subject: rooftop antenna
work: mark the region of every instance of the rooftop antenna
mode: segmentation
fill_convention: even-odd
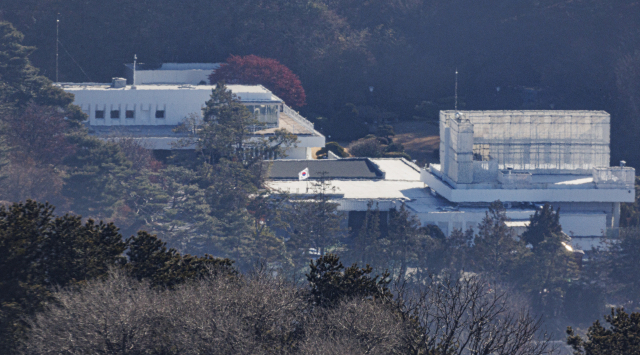
[[[133,72],[133,84],[131,88],[132,89],[136,89],[136,72],[137,56],[138,55],[134,54]]]
[[[56,19],[56,72],[55,76],[56,80],[55,79],[56,83],[59,82],[58,78],[58,74],[59,64],[58,66],[59,60],[59,50],[58,46],[59,40],[59,14],[58,12]]]
[[[457,113],[458,109],[458,71],[456,67],[455,76],[455,110]]]

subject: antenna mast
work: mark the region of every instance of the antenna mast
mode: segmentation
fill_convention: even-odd
[[[132,89],[134,89],[136,88],[135,83],[136,85],[136,72],[137,56],[138,55],[134,54],[133,72],[133,82]]]
[[[59,14],[58,12],[56,19],[56,71],[55,78],[56,83],[59,82],[58,77],[58,72],[59,64],[58,66],[59,60],[59,47],[58,49],[59,43]]]
[[[457,113],[458,109],[458,71],[456,67],[455,76],[455,110]]]

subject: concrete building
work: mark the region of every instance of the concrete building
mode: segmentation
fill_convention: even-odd
[[[58,84],[64,90],[75,95],[74,104],[79,105],[88,116],[87,124],[91,134],[104,138],[122,136],[132,137],[141,141],[146,147],[156,150],[166,150],[175,149],[175,145],[182,136],[172,130],[190,115],[202,118],[202,110],[216,85],[194,85],[142,84],[134,86],[126,85],[125,79],[115,78],[112,84],[81,83],[64,83]],[[283,101],[261,85],[229,85],[228,89],[237,95],[241,102],[249,108],[263,124],[254,134],[258,136],[272,135],[276,129],[285,129],[297,135],[299,141],[296,147],[289,147],[286,153],[289,159],[311,159],[313,149],[325,146],[325,137],[314,129],[314,125],[286,105]]]
[[[616,230],[619,224],[620,202],[634,202],[635,194],[635,169],[623,166],[609,167],[609,114],[601,111],[442,111],[440,115],[440,164],[432,164],[423,169],[403,159],[350,159],[315,161],[278,161],[272,168],[270,186],[296,194],[308,194],[309,181],[298,181],[297,173],[309,166],[311,179],[323,171],[336,189],[334,199],[351,218],[366,210],[369,199],[377,202],[381,211],[387,211],[404,203],[420,220],[423,225],[437,225],[447,236],[454,229],[477,229],[492,201],[500,200],[504,203],[510,226],[520,233],[525,229],[531,216],[546,202],[561,210],[560,221],[564,232],[571,236],[573,247],[588,249],[599,242],[603,233]]]
[[[589,249],[606,231],[619,227],[620,202],[633,202],[635,198],[635,169],[623,166],[610,167],[609,143],[610,139],[610,115],[602,111],[440,111],[440,164],[432,164],[421,172],[421,180],[435,193],[455,206],[456,211],[448,211],[446,218],[424,210],[429,206],[414,206],[423,223],[434,223],[448,228],[473,227],[482,219],[483,213],[477,210],[496,200],[504,202],[515,221],[527,221],[536,206],[547,203],[561,209],[561,223],[565,232],[573,237],[573,243]]]
[[[135,75],[136,79],[135,84],[190,84],[194,85],[203,84],[209,84],[209,77],[216,69],[220,68],[221,63],[163,63],[160,67],[152,68],[147,65],[138,63],[136,66]],[[134,84],[133,80],[134,74],[133,67],[133,63],[125,64],[125,74],[128,84]]]

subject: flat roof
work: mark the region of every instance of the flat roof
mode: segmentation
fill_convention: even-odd
[[[347,158],[349,159],[329,160],[276,160],[270,162],[269,179],[288,180],[298,180],[298,173],[307,168],[309,169],[309,179],[318,179],[323,176],[327,179],[382,179],[383,173],[369,159],[363,158]]]
[[[145,71],[168,70],[212,70],[220,68],[222,63],[164,63],[160,66],[142,63],[136,63],[136,71]],[[127,63],[124,65],[130,69],[134,68],[133,67],[133,63]]]
[[[134,90],[130,84],[120,88],[112,88],[110,83],[57,83],[56,85],[66,90],[89,90],[112,91],[145,90],[205,90],[210,91],[216,88],[217,85],[202,85],[180,84],[144,84],[136,85]],[[236,94],[249,93],[260,93],[264,94],[268,93],[277,98],[272,92],[261,85],[243,85],[234,84],[230,85],[226,85],[229,90]]]

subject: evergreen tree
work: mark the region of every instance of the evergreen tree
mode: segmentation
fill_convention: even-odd
[[[522,269],[523,273],[519,278],[524,291],[530,294],[534,309],[540,313],[544,313],[546,317],[557,316],[563,311],[566,293],[569,287],[578,277],[578,269],[573,251],[570,245],[570,239],[562,231],[559,221],[559,211],[554,212],[552,206],[546,205],[531,217],[530,225],[523,234],[523,238],[528,243],[533,245],[531,252],[526,259],[526,266]]]
[[[526,230],[522,235],[521,238],[525,243],[530,244],[535,248],[540,243],[551,238],[554,235],[559,235],[563,232],[559,222],[559,209],[554,213],[553,207],[546,203],[541,209],[536,210],[534,214],[531,218],[530,223]]]
[[[594,322],[589,328],[586,334],[586,340],[575,333],[571,326],[567,328],[567,344],[571,346],[574,350],[574,355],[606,355],[629,354],[640,354],[640,313],[627,313],[621,308],[616,309],[611,309],[611,314],[604,317],[606,322],[610,325],[605,327],[598,321]]]
[[[400,276],[405,277],[409,263],[416,261],[419,257],[418,252],[422,240],[425,236],[420,231],[420,222],[414,214],[407,210],[406,206],[403,202],[399,209],[390,211],[388,241],[386,247],[386,254],[392,270],[396,271]]]
[[[371,199],[367,204],[367,209],[363,223],[359,230],[355,232],[346,252],[345,253],[345,259],[357,264],[362,265],[371,266],[375,269],[384,264],[380,262],[380,254],[381,250],[380,240],[382,237],[380,227],[380,212],[377,202],[373,209],[374,202]]]
[[[640,254],[640,228],[637,227],[623,228],[620,231],[619,239],[610,244],[611,266],[609,270],[609,278],[613,282],[607,286],[615,290],[615,295],[633,311],[640,312],[640,263],[637,261]]]
[[[76,106],[72,105],[73,95],[66,93],[60,88],[53,86],[50,80],[38,74],[38,69],[32,66],[28,57],[36,48],[22,45],[24,35],[18,31],[8,22],[0,21],[0,115],[20,112],[31,102],[38,105],[59,107],[65,110],[68,118],[77,123],[85,119],[86,115]]]
[[[172,248],[167,248],[165,243],[153,235],[143,231],[126,240],[129,248],[127,252],[128,260],[126,267],[130,274],[140,280],[144,279],[149,280],[152,286],[172,288],[188,280],[198,279],[213,272],[225,276],[234,276],[238,273],[232,266],[234,262],[228,259],[214,258],[208,255],[201,257],[182,255]]]
[[[69,170],[64,184],[63,193],[66,197],[73,199],[71,210],[82,215],[100,218],[108,218],[112,216],[117,202],[122,200],[125,191],[124,182],[134,178],[134,173],[131,169],[131,164],[120,151],[116,144],[101,141],[100,139],[82,134],[78,134],[70,137],[71,142],[75,144],[77,148],[76,154],[69,156],[64,162]]]
[[[357,298],[367,298],[378,299],[383,301],[391,301],[393,297],[388,287],[390,280],[388,272],[372,277],[372,269],[368,266],[364,268],[358,268],[356,263],[346,269],[342,264],[337,256],[332,254],[328,254],[322,256],[315,261],[310,262],[310,271],[306,276],[311,288],[311,302],[315,305],[323,307],[331,307],[336,306],[342,299]]]
[[[321,256],[326,254],[328,249],[337,245],[344,233],[341,223],[344,215],[338,211],[338,204],[331,201],[331,194],[336,190],[322,174],[318,179],[310,182],[312,195],[298,200],[291,200],[290,207],[286,217],[289,224],[290,239],[286,242],[288,251],[298,266],[306,263],[312,256],[314,252]]]
[[[508,220],[505,209],[500,201],[496,201],[491,203],[479,228],[478,234],[475,236],[472,251],[474,266],[477,271],[485,273],[486,276],[497,281],[507,281],[518,267],[523,258],[527,252],[523,242],[516,240],[513,230],[504,223]]]
[[[114,224],[93,223],[92,219],[83,224],[80,216],[67,215],[55,218],[53,206],[29,200],[24,203],[16,203],[8,207],[0,206],[0,348],[7,351],[13,347],[17,338],[25,328],[22,317],[40,311],[45,303],[50,300],[51,287],[58,286],[76,285],[86,280],[106,275],[110,267],[124,263],[124,259],[121,254],[127,248]]]

